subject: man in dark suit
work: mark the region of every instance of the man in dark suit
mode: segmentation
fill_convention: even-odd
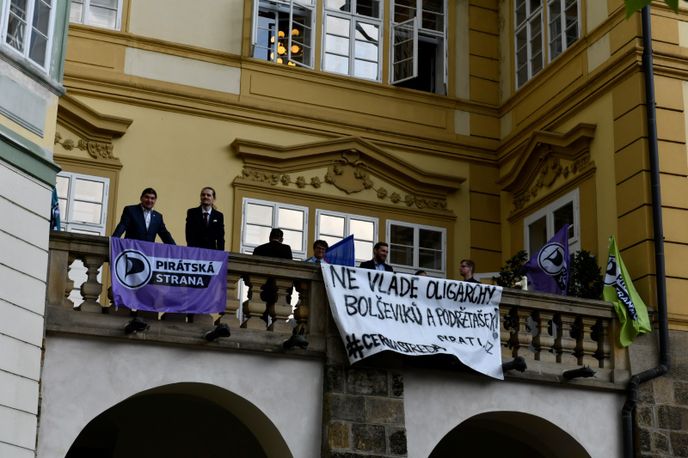
[[[163,215],[158,212],[153,210],[157,197],[156,191],[152,188],[147,188],[143,190],[140,199],[140,204],[127,206],[124,209],[121,218],[111,237],[122,237],[122,233],[126,239],[154,242],[157,234],[161,239],[164,243],[175,245],[174,240],[164,224]]]
[[[214,203],[216,196],[215,190],[210,187],[205,187],[201,190],[200,197],[200,206],[193,208],[187,209],[186,225],[185,230],[187,246],[225,251],[225,236],[224,219],[223,214],[214,208]]]
[[[367,261],[361,262],[359,267],[373,270],[377,270],[390,272],[394,271],[391,265],[386,264],[386,260],[389,252],[389,248],[387,243],[383,242],[378,242],[374,245],[373,252],[373,259]]]
[[[283,230],[276,228],[271,230],[269,237],[269,242],[254,248],[253,255],[293,260],[291,248],[288,244],[283,244]],[[271,327],[276,317],[274,305],[278,300],[278,289],[275,278],[269,276],[261,287],[260,297],[266,304],[266,309],[261,318],[268,324],[268,329],[272,329]],[[245,277],[245,282],[250,283],[250,281]],[[290,294],[286,301],[290,301]]]
[[[291,248],[289,245],[283,243],[283,230],[276,228],[271,230],[269,237],[269,242],[254,248],[253,255],[286,259],[293,259]]]

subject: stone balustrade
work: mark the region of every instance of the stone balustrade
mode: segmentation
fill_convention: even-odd
[[[563,371],[587,365],[597,372],[594,378],[581,383],[605,384],[620,387],[628,378],[628,353],[616,345],[617,324],[611,303],[505,289],[500,307],[502,357],[504,361],[523,356],[529,369],[523,373],[509,373],[510,377],[521,377],[561,383]],[[296,350],[304,355],[323,356],[327,345],[337,341],[328,309],[328,302],[319,268],[313,264],[230,253],[228,266],[227,303],[225,315],[212,317],[229,325],[233,336],[222,345],[237,348],[274,352],[282,350],[280,344],[292,333],[306,335],[310,344],[307,350]],[[89,333],[122,337],[121,329],[126,321],[121,310],[116,312],[107,295],[109,246],[107,237],[58,232],[51,233],[47,296],[48,318],[48,332]],[[184,329],[178,322],[166,324],[164,320],[152,325],[157,327],[152,334],[161,340],[179,343],[195,342],[193,333]],[[87,279],[80,287],[82,302],[74,303],[69,298],[75,283],[69,278],[70,266],[76,260],[81,260],[85,266]],[[210,327],[212,323],[208,319],[187,325],[198,334],[198,326]],[[88,324],[78,330],[75,323],[80,320]],[[103,270],[103,282],[98,280],[99,270]],[[113,316],[99,318],[93,312]],[[79,312],[83,318],[75,317]]]

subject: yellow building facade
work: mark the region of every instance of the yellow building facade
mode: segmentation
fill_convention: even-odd
[[[150,186],[158,190],[157,206],[178,244],[184,244],[185,209],[197,206],[200,188],[211,185],[217,192],[217,208],[225,214],[228,251],[248,253],[266,240],[270,227],[281,227],[297,259],[308,258],[314,239],[333,241],[354,233],[358,260],[370,259],[373,242],[390,242],[390,263],[402,273],[423,269],[435,277],[458,278],[459,259],[473,258],[479,272],[489,279],[511,255],[522,249],[533,253],[565,223],[570,223],[569,248],[589,250],[604,268],[609,236],[614,234],[636,287],[648,306],[656,306],[655,274],[640,16],[626,18],[622,0],[346,0],[244,0],[177,2],[166,0],[113,0],[105,10],[93,2],[73,2],[64,75],[66,94],[58,104],[54,150],[64,229],[109,236],[124,206],[138,202],[141,189]],[[688,199],[686,138],[688,11],[674,13],[657,2],[652,11],[656,98],[670,330],[678,344],[688,328],[688,308],[681,299],[688,294]],[[639,426],[654,431],[664,427],[655,423]]]

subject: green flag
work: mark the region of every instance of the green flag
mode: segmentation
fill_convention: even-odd
[[[612,302],[621,323],[620,344],[625,347],[631,344],[636,335],[652,331],[646,306],[638,294],[632,283],[631,278],[620,256],[614,236],[610,236],[609,255],[604,283],[603,294],[604,300]]]

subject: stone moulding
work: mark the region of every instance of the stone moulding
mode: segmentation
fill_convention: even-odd
[[[309,188],[319,189],[324,185],[331,185],[346,195],[356,194],[366,190],[373,190],[378,199],[398,205],[447,213],[447,196],[457,190],[465,179],[426,172],[396,157],[363,139],[352,137],[287,147],[236,139],[230,146],[244,162],[242,173],[235,179],[235,183],[246,182],[270,186],[285,186],[303,190]],[[299,174],[313,168],[327,168],[324,176]],[[402,192],[391,191],[378,182],[381,178]]]
[[[593,172],[596,166],[590,157],[590,144],[594,137],[596,125],[580,123],[565,133],[560,133],[544,131],[535,131],[521,149],[514,164],[498,181],[503,191],[509,192],[513,197],[513,205],[510,216],[513,217],[519,214],[544,196],[559,188]]]
[[[86,152],[94,159],[118,160],[114,155],[113,139],[123,136],[134,120],[102,114],[94,110],[84,103],[69,95],[64,95],[59,101],[57,118],[58,124],[75,133],[78,139],[63,138],[62,134],[56,133],[54,143],[62,146],[65,150],[70,151],[76,148]]]

